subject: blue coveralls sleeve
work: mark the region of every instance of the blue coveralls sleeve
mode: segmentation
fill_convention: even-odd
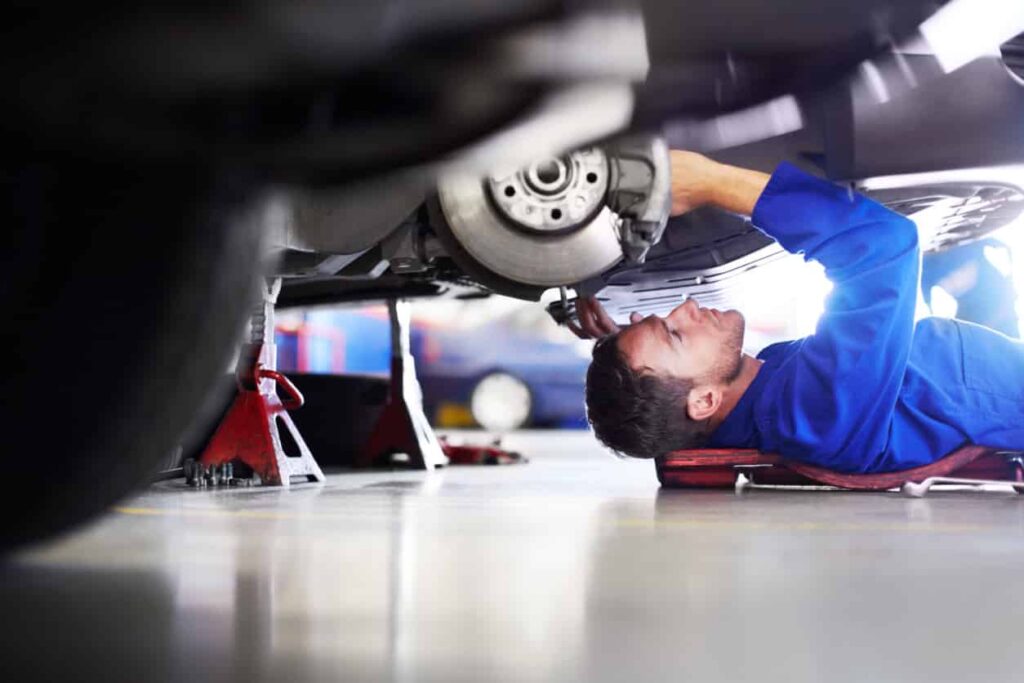
[[[844,472],[870,471],[874,462],[881,457],[888,439],[891,419],[906,369],[913,333],[920,258],[916,227],[911,221],[860,195],[804,173],[787,163],[778,167],[756,205],[751,222],[788,250],[821,263],[834,286],[814,334],[800,341],[798,350],[784,361],[759,403],[765,408],[756,412],[767,449]]]

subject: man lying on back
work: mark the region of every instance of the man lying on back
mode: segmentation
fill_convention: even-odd
[[[587,378],[586,402],[590,421],[598,438],[613,450],[645,459],[680,449],[706,447],[754,448],[840,471],[857,473],[897,471],[933,462],[968,442],[1005,450],[1024,448],[1024,345],[986,328],[956,320],[925,318],[914,325],[920,258],[916,226],[909,220],[860,195],[781,164],[772,175],[720,164],[692,152],[672,151],[673,214],[679,214],[707,204],[751,216],[753,224],[791,252],[822,263],[834,287],[813,336],[767,346],[756,358],[742,352],[745,320],[738,311],[703,308],[690,298],[664,317],[631,315],[630,324],[619,329],[595,299],[579,299],[577,335],[598,338]]]

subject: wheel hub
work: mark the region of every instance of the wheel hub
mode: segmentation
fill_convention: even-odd
[[[486,182],[489,193],[500,215],[514,226],[536,234],[560,234],[580,228],[601,209],[608,187],[609,176],[607,157],[599,148],[588,148],[560,157],[548,157],[510,174],[492,175]]]
[[[640,260],[660,237],[669,214],[671,196],[668,148],[659,136],[628,136],[567,154],[544,157],[523,168],[497,170],[482,180],[478,175],[456,171],[440,179],[437,196],[442,215],[435,228],[452,257],[465,270],[490,287],[521,297],[521,287],[540,288],[578,284],[607,270],[622,259]]]

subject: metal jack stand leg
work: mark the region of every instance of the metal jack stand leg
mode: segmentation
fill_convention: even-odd
[[[274,343],[274,308],[280,288],[280,279],[265,284],[262,302],[254,312],[251,321],[251,342],[243,346],[236,371],[239,393],[197,463],[186,465],[187,480],[194,485],[209,483],[235,483],[231,465],[236,459],[250,467],[264,485],[289,486],[292,476],[304,476],[309,481],[324,482],[324,476],[287,412],[301,407],[304,400],[297,388],[285,377],[276,371],[276,347]],[[287,429],[299,452],[297,457],[287,456],[282,445],[281,424]],[[276,395],[278,385],[288,395],[284,402]]]
[[[388,304],[391,334],[391,372],[389,396],[386,405],[357,461],[357,465],[364,467],[378,465],[395,453],[408,454],[410,466],[420,469],[432,470],[437,466],[447,465],[448,461],[423,411],[421,389],[416,376],[414,360],[410,350],[410,314],[407,302],[390,300]]]

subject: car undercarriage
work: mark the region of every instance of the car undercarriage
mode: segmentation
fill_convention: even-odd
[[[620,321],[632,311],[663,312],[689,294],[710,305],[729,305],[728,289],[741,274],[782,258],[782,250],[743,218],[708,209],[669,220],[665,189],[656,185],[668,174],[664,147],[689,148],[699,127],[669,120],[656,134],[638,135],[543,158],[513,171],[507,166],[481,180],[477,174],[443,174],[436,187],[425,188],[423,202],[394,224],[381,224],[377,244],[351,253],[318,253],[314,239],[305,240],[307,251],[283,248],[284,304],[293,305],[389,296],[437,295],[480,296],[491,292],[536,301],[547,289],[569,287],[604,301]],[[1017,74],[1021,37],[1004,43],[1001,55],[981,58],[953,74],[942,73],[936,57],[916,47],[865,62],[853,75],[828,90],[779,107],[777,102],[745,113],[748,119],[789,117],[799,122],[768,128],[764,138],[709,152],[730,163],[767,170],[783,159],[840,181],[916,221],[925,251],[937,251],[975,240],[1014,221],[1024,209],[1023,141],[1011,119],[1024,110],[1024,88]],[[291,225],[288,244],[301,243],[306,227],[300,217]],[[732,114],[720,116],[719,127],[743,127]],[[560,323],[572,312],[556,304],[550,311]],[[326,198],[318,216],[334,214]],[[333,207],[344,214],[351,195]],[[634,180],[622,172],[634,165]],[[950,97],[968,90],[972,97]],[[637,221],[639,208],[648,213]]]

